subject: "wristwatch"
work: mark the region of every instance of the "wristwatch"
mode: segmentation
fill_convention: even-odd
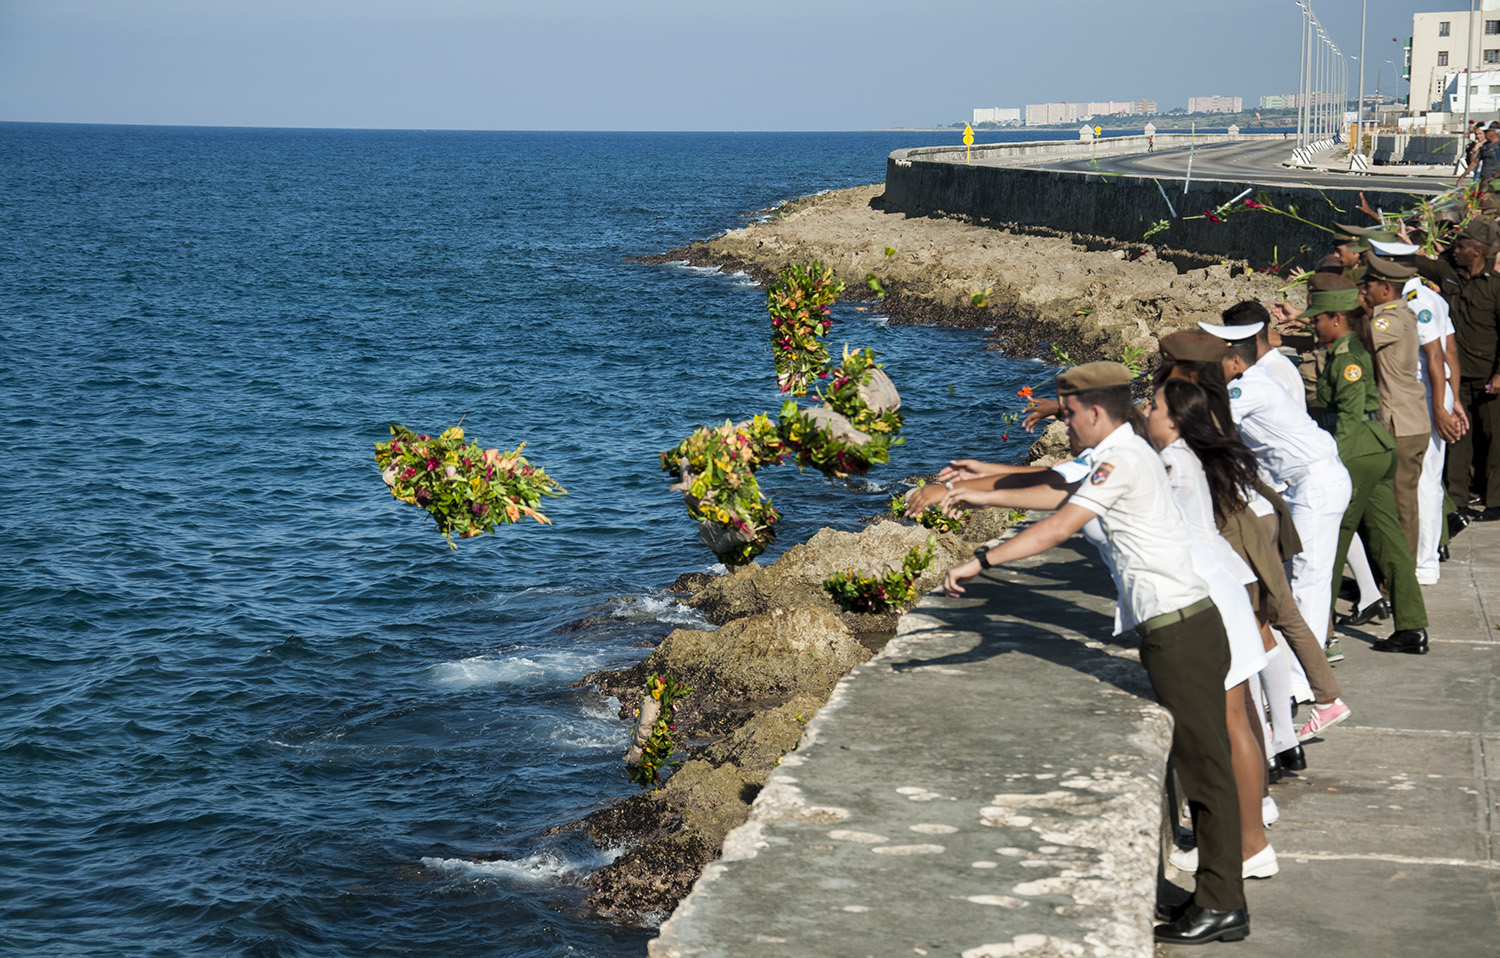
[[[987,554],[989,550],[986,546],[981,546],[975,550],[974,555],[978,561],[982,569],[989,569],[994,566],[988,559]]]

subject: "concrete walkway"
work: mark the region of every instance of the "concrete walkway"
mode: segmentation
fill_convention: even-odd
[[[1369,643],[1389,633],[1389,623],[1377,630],[1347,630],[1340,641],[1347,658],[1334,666],[1354,715],[1306,747],[1309,769],[1272,787],[1282,818],[1267,834],[1278,853],[1282,871],[1274,879],[1247,883],[1253,934],[1242,944],[1215,946],[1239,957],[1299,955],[1360,958],[1438,954],[1454,958],[1500,954],[1500,681],[1500,525],[1477,523],[1454,539],[1438,585],[1423,588],[1430,619],[1431,653],[1422,657],[1370,652]],[[1161,955],[1203,954],[1203,948],[1158,948]],[[1168,868],[1168,878],[1184,879]]]
[[[1159,865],[1160,799],[1168,723],[1153,702],[1133,649],[1109,639],[1112,587],[1091,549],[1077,537],[1053,552],[985,575],[961,601],[931,595],[911,614],[887,650],[847,676],[756,802],[750,822],[731,834],[724,853],[649,946],[652,956],[999,956],[1205,954],[1204,948],[1160,948],[1149,940],[1156,894],[1183,895],[1193,879]],[[1247,888],[1253,932],[1246,942],[1208,946],[1211,953],[1290,956],[1500,955],[1500,866],[1495,832],[1500,810],[1500,526],[1476,525],[1456,539],[1440,585],[1425,589],[1434,637],[1427,657],[1380,655],[1367,647],[1387,630],[1346,634],[1339,675],[1355,715],[1307,747],[1309,770],[1272,787],[1283,817],[1269,835],[1281,859],[1281,875]]]

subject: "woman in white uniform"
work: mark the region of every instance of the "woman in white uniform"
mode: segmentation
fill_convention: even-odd
[[[1268,661],[1262,634],[1247,588],[1258,582],[1255,573],[1219,533],[1216,517],[1245,507],[1245,491],[1256,475],[1255,457],[1242,444],[1227,439],[1207,414],[1207,396],[1202,388],[1185,380],[1169,379],[1156,389],[1147,418],[1147,437],[1157,449],[1166,469],[1171,489],[1193,535],[1192,557],[1195,571],[1208,582],[1215,605],[1219,607],[1230,642],[1231,666],[1225,681],[1226,709],[1236,781],[1240,797],[1242,850],[1245,878],[1269,877],[1278,871],[1274,849],[1266,841],[1261,816],[1249,811],[1261,807],[1265,789],[1264,752],[1250,720],[1259,712],[1250,696],[1248,680],[1263,669]],[[1173,864],[1193,864],[1185,858]]]

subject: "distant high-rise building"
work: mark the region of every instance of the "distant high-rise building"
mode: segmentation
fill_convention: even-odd
[[[1272,95],[1259,97],[1259,105],[1261,109],[1278,110],[1292,109],[1297,108],[1298,94],[1286,94],[1284,95]]]
[[[1099,101],[1088,102],[1031,104],[1027,105],[1025,123],[1029,126],[1051,125],[1074,122],[1092,117],[1152,114],[1156,113],[1156,104],[1148,99],[1133,102]]]
[[[1188,100],[1188,113],[1237,113],[1242,112],[1242,98],[1238,97],[1215,96],[1193,97]]]
[[[1005,124],[1010,123],[1020,123],[1022,115],[1020,108],[974,108],[972,112],[972,123],[976,125],[983,123]]]

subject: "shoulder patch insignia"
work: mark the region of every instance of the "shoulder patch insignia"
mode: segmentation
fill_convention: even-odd
[[[1108,479],[1113,470],[1114,466],[1109,463],[1103,463],[1094,471],[1090,479],[1091,485],[1101,485]]]
[[[1237,399],[1241,397],[1242,393],[1240,387],[1234,386],[1229,388],[1228,393],[1230,399]]]
[[[1412,301],[1416,299],[1418,295],[1418,291],[1414,289],[1407,293],[1405,297],[1407,301]]]
[[[1383,316],[1373,321],[1372,325],[1376,329],[1383,331],[1389,328],[1390,322],[1388,317]]]
[[[1343,368],[1342,375],[1345,380],[1352,383],[1361,380],[1363,375],[1362,367],[1357,363],[1349,363]]]
[[[1423,310],[1418,313],[1418,321],[1421,323],[1428,323],[1432,321],[1432,314],[1431,310]]]

